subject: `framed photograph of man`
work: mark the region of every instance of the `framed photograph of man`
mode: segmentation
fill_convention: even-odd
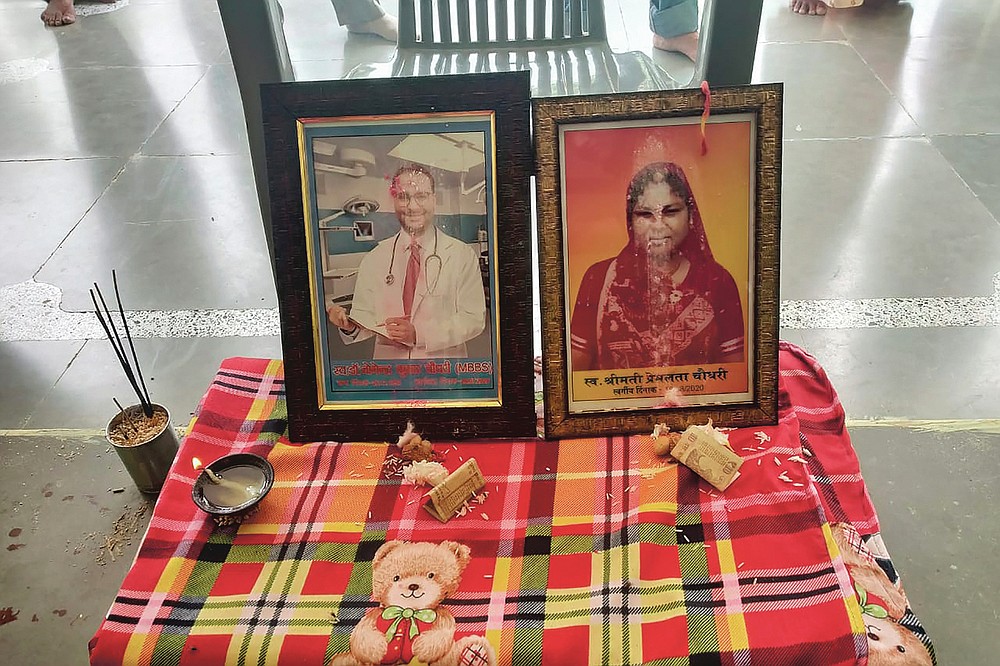
[[[385,440],[399,436],[411,420],[427,438],[506,437],[535,435],[531,325],[530,236],[528,175],[530,170],[528,77],[516,74],[269,85],[261,89],[290,430],[292,440]]]
[[[659,422],[676,429],[712,420],[715,425],[738,427],[776,423],[777,413],[779,206],[781,131],[781,84],[711,90],[709,98],[699,90],[537,100],[534,112],[539,220],[545,432],[550,437],[648,432]]]

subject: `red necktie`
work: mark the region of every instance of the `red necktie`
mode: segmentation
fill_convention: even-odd
[[[410,247],[410,252],[406,270],[403,288],[403,310],[405,316],[409,316],[411,312],[416,286],[421,270],[420,253],[420,246],[416,241],[412,241]]]

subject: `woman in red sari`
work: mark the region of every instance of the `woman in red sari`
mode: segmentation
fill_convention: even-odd
[[[647,165],[632,177],[626,199],[626,219],[629,243],[616,257],[596,263],[584,274],[570,325],[573,370],[619,369],[744,362],[744,321],[739,293],[732,275],[715,261],[707,241],[700,213],[683,170],[677,164],[664,162]]]

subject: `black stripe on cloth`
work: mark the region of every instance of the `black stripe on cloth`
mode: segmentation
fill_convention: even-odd
[[[251,382],[260,385],[262,381],[262,375],[250,375],[238,372],[223,370],[220,369],[217,373],[218,375]],[[269,377],[275,386],[284,386],[284,379],[280,376],[269,375]]]
[[[204,562],[225,563],[232,547],[232,542],[228,543],[206,542],[203,546],[197,558],[199,562]]]
[[[818,596],[839,590],[841,587],[837,584],[830,585],[800,592],[792,592],[780,594],[756,595],[745,596],[742,600],[744,604],[760,603],[806,599],[814,596]]]
[[[149,598],[139,598],[133,597],[117,596],[114,603],[118,603],[126,605],[131,605],[144,606],[149,604]]]
[[[849,522],[848,515],[843,507],[835,487],[830,479],[820,458],[815,456],[807,456],[807,470],[815,485],[817,485],[823,499],[824,508],[828,509],[832,515],[826,516],[827,521],[832,523],[839,522]],[[806,434],[800,431],[799,436],[800,445],[803,449],[811,450],[810,442]]]
[[[684,544],[691,543],[697,543],[704,542],[705,538],[705,527],[702,523],[694,524],[678,525],[674,528],[678,545],[683,541]]]
[[[232,391],[240,393],[249,396],[256,396],[260,395],[260,391],[252,388],[226,382],[217,379],[212,382],[213,386],[217,386],[226,388]],[[268,391],[268,395],[274,397],[280,397],[284,395],[284,389],[280,387],[274,387]]]
[[[109,613],[107,616],[107,620],[110,622],[122,624],[127,625],[138,625],[139,617],[132,617]]]
[[[358,543],[355,558],[355,562],[371,562],[374,558],[374,556],[378,549],[380,547],[385,543],[384,539],[380,540],[363,540]]]
[[[809,415],[799,412],[798,417],[800,428],[807,431],[812,431],[819,434],[839,435],[845,431],[844,414],[842,410],[836,409],[831,417],[825,418],[818,418],[814,415]]]
[[[191,618],[153,618],[152,625],[167,628],[180,628],[189,629],[195,626],[204,627],[234,628],[241,627],[250,630],[261,627],[266,627],[270,630],[284,627],[321,626],[329,626],[329,622],[323,619],[283,618],[272,616],[262,622],[249,623],[239,618],[238,609],[230,618],[210,620]],[[109,621],[118,621],[116,616],[109,616]],[[347,627],[352,623],[344,622]]]
[[[792,535],[819,527],[819,518],[816,507],[795,511],[787,510],[777,514],[748,516],[735,519],[731,513],[727,515],[731,540],[744,539],[751,539],[760,534],[775,535]]]
[[[536,536],[527,536],[524,540],[523,549],[524,555],[549,555],[551,551],[551,535],[538,535]]]
[[[216,412],[203,410],[198,416],[198,426],[203,431],[207,428],[217,429],[227,433],[243,432],[244,419],[230,417]],[[266,419],[253,421],[255,432],[283,435],[287,429],[287,420],[282,418],[270,418]]]
[[[812,580],[828,575],[835,575],[835,570],[832,565],[823,567],[811,572],[766,576],[743,576],[739,578],[740,584],[755,581],[758,583],[775,583],[798,582]]]

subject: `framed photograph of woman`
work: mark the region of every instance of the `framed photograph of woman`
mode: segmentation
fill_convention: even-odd
[[[488,76],[334,82],[265,85],[262,93],[290,434],[293,440],[395,440],[411,421],[426,438],[533,436],[534,430],[530,321],[530,281],[514,277],[530,274],[529,211],[528,85],[525,75]]]
[[[659,422],[678,430],[697,422],[736,427],[774,423],[777,417],[777,361],[781,84],[712,90],[709,99],[699,90],[537,100],[534,109],[539,220],[545,434],[554,437],[648,432]]]

